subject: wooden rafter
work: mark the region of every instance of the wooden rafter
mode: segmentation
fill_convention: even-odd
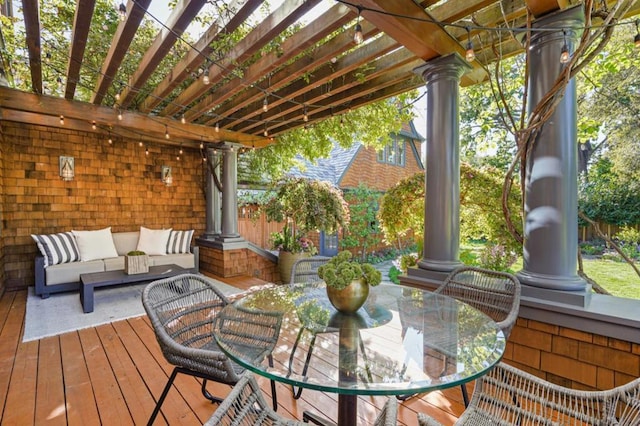
[[[42,74],[41,51],[40,23],[39,14],[39,8],[37,0],[23,0],[24,19],[30,70],[31,72],[32,90],[36,93],[42,94]]]
[[[187,105],[209,90],[213,84],[214,85],[232,72],[241,64],[247,60],[303,15],[318,4],[320,0],[286,0],[283,4],[255,27],[247,36],[237,43],[231,51],[226,53],[224,59],[209,66],[205,72],[209,72],[210,86],[204,85],[200,79],[188,87],[169,105],[160,114],[165,116],[176,113],[181,105]]]
[[[109,87],[110,87],[121,63],[145,14],[145,11],[152,0],[129,0],[127,3],[127,15],[125,21],[121,22],[114,36],[109,50],[97,79],[96,85],[90,102],[96,104],[101,104]]]
[[[315,43],[324,38],[344,24],[355,17],[354,13],[345,6],[338,4],[307,25],[284,42],[281,49],[283,53],[277,52],[271,52],[247,68],[243,75],[243,82],[255,83],[263,79],[265,75],[273,71],[303,51],[312,47]],[[218,105],[244,89],[244,84],[239,84],[236,79],[232,79],[224,85],[202,99],[194,107],[190,108],[186,118],[190,121],[197,119],[214,105]],[[270,77],[263,89],[269,91],[273,90]]]
[[[76,8],[74,19],[72,38],[69,50],[69,58],[67,66],[65,94],[65,99],[73,99],[80,76],[80,71],[86,46],[86,43],[89,32],[95,6],[95,0],[88,0],[84,1],[79,1]]]
[[[122,91],[120,100],[122,108],[127,108],[133,100],[138,91],[169,52],[172,47],[204,5],[207,0],[182,0],[175,7],[165,24],[167,28],[162,28],[149,48],[145,53],[137,69],[130,78],[126,87]]]
[[[205,61],[205,57],[209,56],[213,50],[212,44],[223,34],[233,33],[255,10],[262,2],[261,0],[234,0],[229,6],[229,10],[237,12],[225,23],[221,16],[209,27],[198,41],[174,67],[152,93],[141,102],[140,112],[149,112],[154,108],[180,84],[188,78],[191,72],[193,72]]]

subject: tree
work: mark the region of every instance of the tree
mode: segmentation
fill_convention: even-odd
[[[376,218],[379,203],[380,193],[372,189],[361,183],[357,188],[345,192],[345,199],[348,205],[350,220],[349,226],[345,230],[340,242],[341,246],[346,249],[355,248],[359,248],[361,252],[361,259],[365,261],[370,247],[378,241],[380,230]]]
[[[466,163],[461,163],[460,187],[460,239],[483,239],[500,244],[517,253],[522,253],[521,244],[513,238],[508,229],[500,208],[501,202],[503,172],[496,168],[488,166],[479,167]],[[424,222],[430,219],[424,217],[424,173],[418,173],[403,180],[384,194],[381,203],[379,217],[386,241],[394,241],[412,231],[417,239],[422,239]],[[508,199],[510,208],[517,212],[522,202],[518,188],[512,187]],[[520,216],[519,227],[523,226]]]

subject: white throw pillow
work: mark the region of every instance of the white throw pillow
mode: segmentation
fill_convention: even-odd
[[[137,246],[137,250],[145,252],[148,255],[166,255],[167,242],[168,242],[172,228],[159,230],[150,229],[140,226],[140,234]]]
[[[92,260],[119,257],[111,234],[111,227],[110,227],[94,231],[80,231],[72,230],[73,235],[75,236],[80,254],[80,260],[84,262]]]

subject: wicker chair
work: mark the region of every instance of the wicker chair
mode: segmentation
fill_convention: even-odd
[[[315,257],[304,258],[297,260],[292,267],[290,284],[310,282],[317,282],[322,280],[318,276],[317,271],[318,267],[326,263],[330,260],[330,257],[318,256],[313,256]]]
[[[463,266],[452,271],[435,293],[446,295],[469,304],[487,315],[494,320],[503,332],[507,339],[518,317],[520,304],[521,288],[519,280],[513,274],[468,266]],[[469,405],[468,393],[465,385],[461,385],[465,407]]]
[[[142,295],[142,301],[155,332],[157,340],[165,358],[174,368],[150,418],[148,424],[153,423],[178,373],[182,373],[203,379],[201,389],[204,396],[212,402],[220,402],[223,400],[210,394],[206,388],[207,379],[233,386],[240,380],[244,369],[231,361],[225,354],[220,351],[212,335],[213,323],[222,308],[228,304],[228,300],[213,283],[201,275],[184,274],[178,276],[153,282],[146,286]],[[262,324],[261,332],[272,326],[272,333],[279,333],[278,318],[265,317],[266,324]],[[268,339],[256,337],[256,356],[263,354],[268,348],[261,348]],[[274,391],[273,396],[273,405],[277,407],[276,395]]]
[[[587,391],[575,390],[556,385],[501,362],[491,372],[477,380],[476,387],[470,405],[455,424],[479,426],[488,425],[599,425],[636,426],[640,424],[640,378],[621,386],[606,391]],[[441,423],[422,413],[418,413],[419,426],[439,426]]]
[[[206,426],[251,425],[307,425],[305,423],[281,417],[269,407],[252,373],[247,372],[237,384],[211,417],[205,424]],[[397,403],[394,398],[389,398],[383,409],[376,419],[374,426],[392,426],[397,424]]]

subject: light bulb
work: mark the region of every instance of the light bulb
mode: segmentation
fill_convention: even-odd
[[[471,62],[475,60],[475,54],[472,43],[469,41],[467,45],[467,48],[465,57],[467,62]]]
[[[215,132],[219,132],[220,129],[219,124],[220,123],[216,123],[215,128]]]
[[[565,64],[569,62],[570,58],[570,56],[568,48],[566,44],[564,44],[561,50],[560,61],[560,63]]]
[[[203,84],[206,85],[210,85],[209,72],[207,68],[204,72],[203,80]]]
[[[181,123],[184,124],[186,123],[186,119],[184,114],[182,114],[181,119]]]
[[[118,101],[120,100],[121,96],[120,92],[117,92],[115,95],[115,100]]]
[[[147,155],[149,155],[149,151],[147,146],[145,149],[145,155],[149,156]]]
[[[142,141],[139,141],[139,146],[141,147],[145,146],[144,145]]]
[[[94,119],[92,122],[92,129],[95,130],[96,130],[97,127],[96,122]]]
[[[264,112],[267,112],[268,110],[268,101],[266,97],[265,98],[263,102],[263,106],[262,108]]]
[[[170,139],[170,136],[168,130],[168,128],[165,124],[165,139]]]
[[[126,7],[122,1],[121,4],[119,6],[118,13],[119,11],[120,19],[121,21],[125,21],[126,17]]]
[[[362,29],[362,28],[359,22],[355,27],[354,38],[354,42],[357,44],[359,44],[363,42],[364,40]]]
[[[61,125],[64,125],[64,116],[62,115],[60,115],[59,120]]]
[[[111,136],[109,136],[108,141],[109,144],[113,144],[113,140]]]
[[[123,119],[123,115],[121,110],[118,110],[118,114],[117,117],[119,121],[120,119],[120,121]]]
[[[183,153],[182,145],[179,150],[179,154],[182,155]]]

